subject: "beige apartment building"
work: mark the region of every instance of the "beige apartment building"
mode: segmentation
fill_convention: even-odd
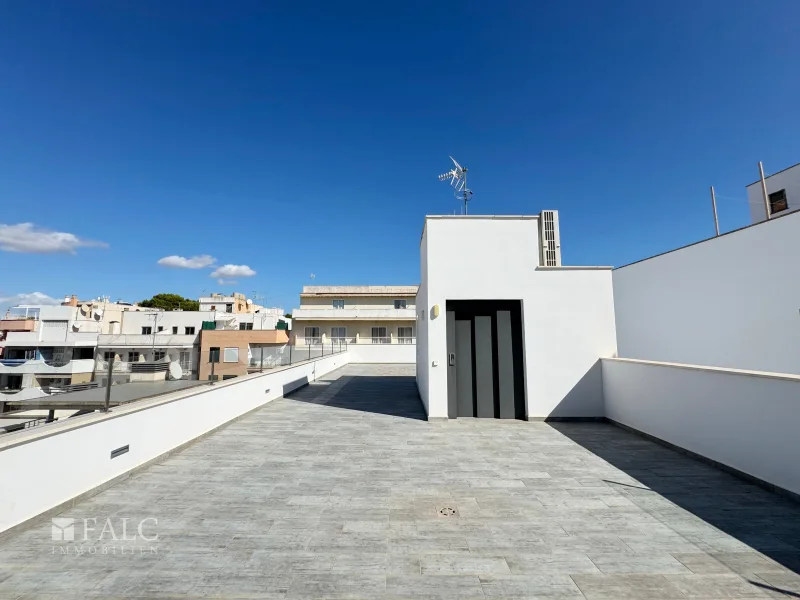
[[[265,357],[264,366],[270,368],[288,363],[289,355],[287,351],[285,359],[275,351],[280,351],[290,342],[286,330],[201,330],[200,335],[200,346],[198,371],[199,379],[205,381],[210,379],[213,362],[215,380],[224,380],[253,372],[261,366],[261,357]]]
[[[293,339],[296,345],[316,344],[341,341],[353,344],[414,344],[416,333],[416,312],[415,301],[418,285],[405,286],[304,286],[300,298],[300,306],[292,311]]]

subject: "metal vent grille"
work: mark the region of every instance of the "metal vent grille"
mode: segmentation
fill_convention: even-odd
[[[113,459],[119,456],[128,452],[129,452],[129,444],[111,451],[111,459]]]
[[[560,266],[560,250],[559,237],[555,212],[553,211],[542,211],[541,215],[542,255],[542,262],[544,266]]]

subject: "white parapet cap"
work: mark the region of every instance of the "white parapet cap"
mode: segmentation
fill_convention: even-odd
[[[419,285],[403,286],[377,286],[368,285],[366,286],[304,286],[300,297],[351,296],[416,296]]]

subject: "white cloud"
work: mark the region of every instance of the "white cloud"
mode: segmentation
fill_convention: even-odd
[[[71,233],[54,231],[37,227],[31,223],[21,223],[14,225],[0,224],[0,250],[21,253],[69,253],[74,254],[76,249],[82,247],[107,247],[107,243],[83,239]]]
[[[21,304],[46,305],[60,305],[63,299],[56,299],[40,292],[33,292],[31,293],[22,293],[7,297],[0,297],[0,308],[4,309]],[[0,318],[2,318],[3,314],[0,314]]]
[[[210,276],[218,279],[240,277],[250,277],[256,275],[256,272],[247,265],[240,265],[226,264],[213,271]]]
[[[213,266],[217,262],[215,258],[209,255],[200,255],[187,258],[175,255],[171,255],[160,259],[156,262],[160,265],[175,268],[198,269]]]
[[[217,284],[221,286],[230,285],[235,285],[238,283],[237,280],[229,279],[223,279],[221,278],[217,280]]]

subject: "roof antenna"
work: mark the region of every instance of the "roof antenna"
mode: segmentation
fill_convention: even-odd
[[[464,205],[463,210],[464,215],[468,214],[467,205],[473,193],[467,186],[467,168],[461,166],[451,155],[450,158],[454,164],[454,168],[438,177],[439,181],[449,181],[454,190],[455,197],[463,201]]]

